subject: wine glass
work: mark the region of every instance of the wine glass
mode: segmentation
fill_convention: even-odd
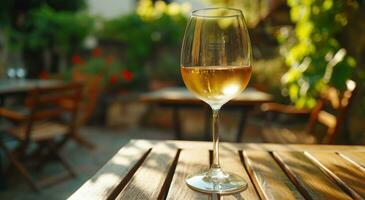
[[[244,17],[241,11],[237,9],[227,8],[207,8],[193,11],[186,28],[182,46],[181,59],[181,72],[183,80],[186,86],[194,95],[208,104],[212,110],[213,161],[209,170],[201,173],[188,176],[185,183],[192,189],[205,193],[230,194],[242,191],[247,188],[247,182],[241,177],[232,173],[224,172],[220,167],[219,156],[218,114],[220,109],[225,103],[239,95],[246,87],[250,79],[252,70],[251,65],[251,46],[249,36]]]

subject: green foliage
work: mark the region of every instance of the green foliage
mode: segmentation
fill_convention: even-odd
[[[85,0],[0,0],[0,33],[3,38],[0,45],[5,49],[1,57],[5,60],[0,60],[6,66],[12,54],[20,54],[27,68],[29,78],[36,78],[42,70],[46,68],[54,72],[61,67],[65,67],[65,62],[66,58],[70,52],[78,49],[81,45],[85,36],[90,33],[90,23],[91,19],[82,14],[75,13],[85,8]]]
[[[279,41],[283,42],[289,49],[283,52],[286,58],[286,64],[290,67],[282,79],[282,80],[292,101],[299,107],[314,107],[316,99],[320,91],[328,84],[333,85],[340,89],[344,88],[346,79],[350,78],[354,69],[356,62],[345,50],[338,40],[338,36],[348,24],[348,14],[357,10],[358,6],[357,2],[353,0],[288,0],[288,4],[291,8],[290,12],[292,21],[295,23],[294,37],[286,31],[282,31],[286,34],[279,36]]]
[[[28,33],[33,31],[38,26],[34,26],[33,20],[40,20],[35,18],[34,14],[38,12],[43,12],[44,15],[48,8],[49,12],[55,13],[58,11],[70,12],[75,12],[85,7],[85,0],[32,0],[28,1],[16,0],[2,0],[0,3],[0,28],[5,30],[6,37],[8,37],[10,42],[9,43],[10,47],[22,48],[26,45],[24,42],[28,41],[29,37]],[[54,13],[52,16],[48,15],[47,17],[54,17]]]
[[[109,68],[110,67],[108,63],[104,58],[100,57],[92,57],[85,61],[87,62],[84,63],[79,65],[82,66],[81,71],[82,72],[86,74],[100,74],[104,73],[105,68]]]
[[[149,2],[145,0],[140,3],[136,12],[128,15],[119,17],[105,22],[103,29],[100,34],[100,37],[120,42],[127,45],[126,57],[123,63],[127,66],[134,72],[143,70],[150,66],[154,68],[153,71],[156,72],[156,68],[177,69],[179,62],[179,54],[178,54],[186,23],[187,22],[186,17],[183,12],[183,7],[174,3],[167,5],[165,3],[158,1],[154,6],[150,0]],[[166,70],[165,72],[158,75],[169,76],[169,73],[175,70]],[[174,62],[167,58],[165,57],[172,57]],[[149,75],[153,75],[157,73],[152,73]]]
[[[13,6],[14,8],[15,2],[13,1],[9,0],[5,0],[0,2],[0,27],[3,28],[6,26],[9,26],[11,22],[11,13]]]
[[[284,59],[280,55],[270,59],[264,59],[254,60],[253,65],[252,63],[253,69],[253,73],[251,77],[250,84],[253,84],[254,87],[261,90],[266,91],[273,95],[274,99],[279,102],[284,103],[288,103],[288,99],[284,97],[281,92],[281,87],[280,80],[281,76],[285,73],[285,68],[283,67],[284,63]]]
[[[55,10],[59,11],[63,11],[76,12],[81,10],[85,8],[86,6],[85,0],[43,0],[33,0],[29,2],[31,4],[38,7],[38,6],[43,5],[47,5]]]
[[[30,15],[31,19],[28,24],[29,29],[33,30],[26,35],[27,40],[26,41],[27,46],[32,49],[40,49],[45,48],[52,47],[59,50],[59,51],[66,52],[70,51],[71,47],[74,49],[81,46],[85,37],[89,34],[93,27],[93,20],[88,16],[84,14],[76,14],[72,12],[68,11],[56,11],[48,6],[43,6],[38,9],[32,11]]]

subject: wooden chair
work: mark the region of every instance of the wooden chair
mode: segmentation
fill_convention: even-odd
[[[89,122],[93,115],[97,106],[99,98],[103,91],[103,86],[102,82],[104,77],[99,74],[93,74],[83,73],[81,67],[74,67],[72,70],[72,80],[78,82],[82,83],[83,85],[82,99],[80,101],[80,105],[78,106],[79,110],[78,114],[77,121],[78,126],[84,126]],[[79,134],[75,134],[74,140],[81,145],[91,150],[95,149],[97,147],[91,143],[87,140],[79,136]],[[67,109],[72,109],[74,105],[72,101],[66,100],[60,101],[60,105]]]
[[[16,169],[21,173],[34,190],[40,190],[36,183],[31,177],[24,163],[28,158],[38,158],[40,168],[50,158],[59,160],[72,177],[77,175],[75,173],[60,153],[61,147],[74,135],[77,127],[77,119],[78,105],[81,97],[82,85],[77,83],[73,83],[66,85],[44,89],[35,89],[29,92],[26,98],[25,104],[28,109],[28,114],[21,114],[4,108],[0,108],[0,115],[15,122],[16,126],[9,128],[8,132],[17,139],[19,143],[15,150],[9,150],[4,143],[0,140],[0,146]],[[66,108],[58,104],[66,99],[73,102],[72,108]],[[36,149],[32,151],[31,144],[36,144]]]
[[[312,110],[304,109],[298,109],[292,106],[284,105],[273,103],[263,104],[261,108],[263,112],[303,115],[309,115],[309,120],[306,128],[288,128],[289,124],[285,124],[286,128],[273,126],[269,118],[267,125],[262,131],[263,137],[267,142],[280,143],[312,143],[333,144],[335,137],[345,128],[348,113],[356,92],[356,83],[349,79],[346,83],[346,89],[342,92],[333,87],[327,88],[322,94],[316,105]],[[325,128],[325,134],[319,135],[317,130],[318,124]]]

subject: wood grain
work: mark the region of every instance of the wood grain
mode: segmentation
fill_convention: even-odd
[[[306,199],[353,199],[342,191],[340,187],[334,183],[313,163],[301,152],[274,152],[273,154],[276,159],[290,176],[294,181],[297,185],[297,187],[305,191],[301,193],[305,193]]]
[[[236,195],[218,196],[211,196],[193,191],[186,185],[185,180],[188,175],[204,171],[209,168],[209,152],[212,146],[211,142],[202,142],[163,140],[132,140],[115,155],[94,177],[89,180],[68,199],[175,199],[221,199],[225,200],[236,199],[349,199],[364,199],[365,193],[365,172],[364,168],[365,158],[365,146],[309,145],[248,144],[226,143],[221,143],[221,152],[220,157],[223,170],[233,172],[240,175],[247,180],[249,185],[247,190]]]
[[[99,170],[95,175],[84,184],[71,196],[67,199],[73,200],[90,199],[99,200],[106,199],[113,195],[116,189],[127,176],[128,174],[133,168],[148,152],[150,147],[150,143],[139,141],[132,141],[125,146],[108,161],[104,167]]]
[[[157,199],[160,195],[162,188],[164,182],[172,165],[174,159],[177,154],[177,149],[173,147],[164,146],[160,146],[154,147],[144,162],[139,168],[129,182],[117,197],[116,199]]]
[[[234,173],[240,176],[246,180],[248,184],[248,188],[244,191],[238,194],[233,195],[223,196],[220,198],[223,200],[232,200],[243,199],[256,200],[260,199],[255,189],[253,184],[250,179],[250,178],[243,165],[240,158],[240,153],[237,151],[228,150],[224,150],[220,152],[220,162],[221,166],[224,171]]]
[[[354,145],[350,146],[346,145],[321,145],[299,144],[289,144],[285,145],[279,144],[273,144],[267,143],[263,144],[249,143],[233,143],[221,142],[221,147],[224,148],[229,145],[231,149],[238,150],[248,150],[271,151],[313,151],[311,150],[327,151],[331,152],[336,151],[346,151],[357,152],[355,151],[364,152],[365,150],[365,146]],[[207,150],[212,149],[212,142],[192,141],[170,140],[132,140],[138,143],[138,142],[149,143],[152,145],[156,145],[160,143],[163,143],[183,149],[203,149]]]
[[[355,199],[361,199],[365,198],[365,172],[350,162],[344,159],[337,154],[333,152],[327,152],[314,151],[310,152],[306,152],[307,157],[309,158],[324,172],[339,184],[339,186]]]
[[[186,185],[185,180],[187,176],[207,170],[209,167],[209,152],[206,150],[185,150],[183,149],[180,153],[179,159],[176,168],[174,176],[166,199],[170,200],[183,199],[205,200],[208,199],[208,195],[203,194],[196,192],[192,190]]]
[[[312,150],[329,151],[331,152],[336,151],[365,151],[365,146],[360,146],[352,145],[354,146],[342,145],[322,145],[300,144],[288,144],[284,145],[280,144],[273,144],[267,143],[263,144],[249,143],[231,143],[231,145],[240,150],[249,150],[270,151],[308,151]],[[193,149],[193,146],[189,147]]]
[[[278,165],[268,152],[262,151],[244,151],[243,156],[249,173],[262,199],[287,199],[285,200],[294,199],[305,199],[296,188],[295,186]]]
[[[352,162],[356,165],[357,165],[364,170],[365,170],[365,152],[340,152],[339,155],[343,157],[351,162]]]

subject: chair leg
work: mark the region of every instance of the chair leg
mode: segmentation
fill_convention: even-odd
[[[31,188],[37,192],[40,192],[40,190],[36,183],[32,178],[22,163],[18,161],[18,160],[14,154],[10,152],[9,151],[1,141],[0,140],[0,145],[1,147],[4,151],[6,155],[9,159],[10,161],[19,172],[25,179],[31,187]]]
[[[73,132],[75,133],[71,134],[71,138],[73,139],[79,144],[83,146],[84,146],[90,150],[94,150],[96,147],[96,146],[87,140],[78,133],[77,132]]]
[[[0,191],[6,188],[6,179],[4,171],[2,164],[3,164],[2,162],[2,158],[3,160],[1,153],[0,156]]]
[[[39,192],[40,190],[39,188],[26,169],[13,155],[10,155],[8,156],[11,162],[20,173],[35,191]]]
[[[36,166],[37,171],[42,171],[43,169],[43,168],[47,162],[50,157],[50,154],[46,153],[48,154],[43,155],[40,157],[38,162]]]
[[[72,177],[77,177],[77,175],[75,171],[74,171],[69,163],[64,158],[60,153],[60,152],[56,150],[53,152],[55,156],[61,163],[64,167],[69,173]]]
[[[49,145],[49,154],[47,155],[51,156],[51,155],[55,156],[55,158],[59,160],[64,167],[69,173],[72,177],[77,177],[77,176],[76,172],[72,169],[71,165],[66,161],[59,151],[67,142],[70,138],[69,137],[65,137],[61,142],[57,143],[51,142],[50,140]]]

